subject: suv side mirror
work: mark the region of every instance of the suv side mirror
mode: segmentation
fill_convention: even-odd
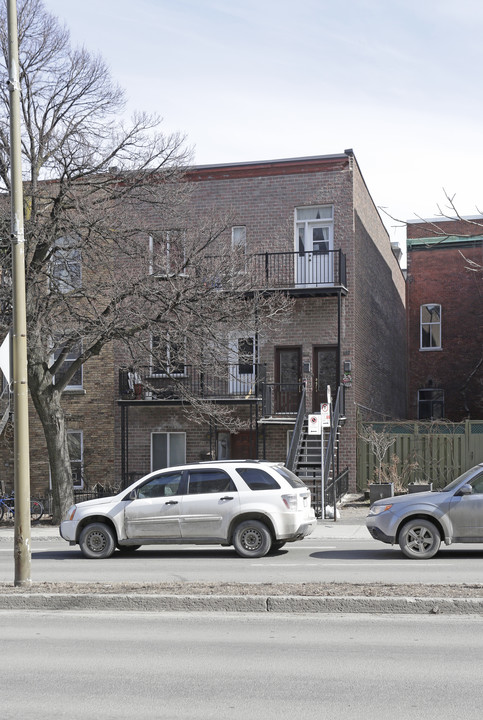
[[[472,486],[468,484],[464,484],[459,490],[456,494],[458,496],[471,495],[473,491],[473,490]]]

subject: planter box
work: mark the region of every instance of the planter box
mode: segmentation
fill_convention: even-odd
[[[408,493],[414,493],[421,492],[432,491],[433,483],[431,482],[429,483],[412,483],[408,484]]]
[[[394,483],[375,483],[370,485],[369,486],[369,497],[371,506],[376,500],[387,498],[394,495]]]

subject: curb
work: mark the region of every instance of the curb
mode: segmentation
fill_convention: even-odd
[[[51,594],[8,593],[0,595],[0,610],[89,611],[181,612],[189,611],[210,612],[247,612],[260,613],[264,612],[301,614],[312,613],[431,614],[483,614],[483,598],[433,598],[397,597],[329,596],[312,597],[302,596],[227,596],[214,595],[206,596],[188,595],[184,596],[135,594],[128,595],[114,594]]]

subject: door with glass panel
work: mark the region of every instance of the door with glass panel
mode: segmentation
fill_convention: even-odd
[[[295,237],[296,255],[296,286],[305,287],[330,285],[334,284],[333,241],[333,206],[317,206],[319,207],[296,208],[296,233]]]
[[[302,388],[302,351],[300,347],[276,348],[275,385],[275,412],[279,414],[287,413],[292,414],[297,413],[300,401],[300,397]]]
[[[246,396],[255,393],[256,371],[256,345],[254,336],[244,336],[242,337],[232,337],[230,344],[229,355],[229,359],[230,395]]]
[[[319,412],[321,403],[327,403],[327,386],[330,386],[332,397],[336,395],[339,382],[337,347],[331,346],[314,347],[313,358],[313,412]]]

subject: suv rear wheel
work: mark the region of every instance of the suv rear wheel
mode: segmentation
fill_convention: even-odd
[[[416,518],[407,522],[402,529],[399,538],[399,544],[402,551],[408,558],[415,559],[427,559],[431,558],[438,552],[441,541],[440,533],[434,524],[427,519]]]
[[[240,523],[235,529],[232,540],[235,549],[238,554],[243,557],[250,557],[255,558],[262,557],[267,554],[271,547],[272,543],[272,538],[269,530],[266,525],[259,521],[255,520],[247,520]]]

